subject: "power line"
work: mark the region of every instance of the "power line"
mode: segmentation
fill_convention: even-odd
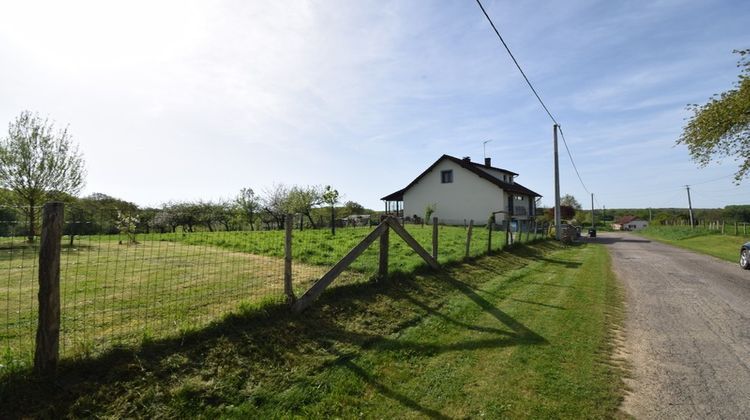
[[[582,179],[573,158],[566,141],[564,133],[561,126],[558,125],[558,128],[561,134],[561,137],[572,165],[579,180],[585,191],[590,194],[590,193]]]
[[[508,46],[499,32],[497,28],[479,0],[475,0],[497,36],[522,76],[542,107],[554,124],[558,126],[566,151],[577,176],[585,191],[589,194],[590,193],[582,179],[573,158],[561,127],[539,95]]]
[[[547,114],[553,122],[559,126],[559,125],[547,107],[544,103],[534,87],[524,72],[516,59],[510,50],[508,46],[500,34],[498,30],[492,20],[487,13],[480,1],[481,0],[476,0],[480,8],[492,27],[497,36],[513,61],[521,74],[532,91]]]

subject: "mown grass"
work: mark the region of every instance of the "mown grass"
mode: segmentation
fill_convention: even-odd
[[[313,418],[359,417],[374,418],[454,417],[589,418],[613,417],[623,394],[623,368],[613,360],[609,335],[621,317],[621,299],[604,248],[593,245],[565,248],[543,242],[450,267],[446,272],[395,276],[384,282],[344,286],[327,292],[302,316],[294,316],[283,306],[271,306],[230,317],[201,331],[187,333],[178,339],[146,343],[137,350],[119,350],[84,361],[64,361],[54,384],[17,375],[0,392],[0,417],[150,417]]]
[[[218,232],[143,234],[137,236],[138,243],[129,245],[125,235],[76,236],[71,247],[68,237],[64,237],[61,267],[61,353],[64,357],[87,356],[117,345],[138,343],[143,339],[173,336],[183,330],[199,328],[245,304],[283,299],[283,267],[284,231],[256,231],[252,232]],[[37,321],[37,245],[29,245],[21,238],[1,238],[0,243],[0,377],[12,369],[22,369],[31,362]],[[298,296],[370,232],[370,228],[338,229],[335,237],[327,230],[293,231],[293,275],[295,292]],[[439,262],[446,263],[460,261],[466,254],[466,230],[462,227],[439,226]],[[411,272],[425,266],[421,258],[392,233],[389,264],[390,272]],[[368,249],[335,284],[339,285],[369,280],[377,271],[378,248],[377,243]],[[432,251],[432,226],[407,226],[408,230],[428,251]],[[478,227],[473,233],[470,255],[476,256],[487,252],[487,230]],[[504,232],[494,232],[492,250],[501,249],[505,244]]]
[[[650,226],[638,233],[648,238],[719,258],[731,262],[737,262],[739,258],[739,251],[742,244],[750,241],[750,236],[744,235],[721,234],[720,232],[701,228],[692,229],[688,226]]]

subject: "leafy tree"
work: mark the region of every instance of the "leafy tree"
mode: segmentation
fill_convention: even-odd
[[[750,205],[730,205],[725,207],[723,213],[725,217],[731,220],[739,222],[750,222]]]
[[[170,232],[175,233],[176,229],[180,224],[175,212],[172,208],[167,205],[165,205],[163,209],[155,214],[154,218],[151,222],[151,228],[158,230],[161,233]]]
[[[254,224],[261,206],[261,198],[257,195],[255,193],[252,188],[243,188],[235,199],[235,203],[250,226],[250,230],[254,230]]]
[[[331,231],[334,236],[335,234],[335,205],[339,199],[339,192],[331,187],[330,185],[326,185],[324,190],[322,194],[322,201],[329,205],[331,209]]]
[[[343,214],[341,215],[346,216],[358,214],[364,214],[369,212],[362,205],[356,202],[352,201],[348,201],[344,203]]]
[[[321,188],[316,186],[297,186],[295,185],[289,190],[286,207],[290,213],[297,213],[307,217],[312,227],[315,228],[315,223],[311,215],[312,209],[317,206],[323,203]],[[303,222],[301,218],[300,223],[300,230],[303,226]]]
[[[76,195],[84,185],[85,171],[83,159],[66,128],[62,130],[56,130],[52,122],[28,111],[24,111],[9,125],[8,136],[0,141],[0,186],[12,190],[21,204],[25,206],[25,216],[28,222],[28,240],[33,243],[37,214],[37,207],[42,205],[52,191]]]
[[[560,208],[561,220],[570,220],[574,218],[576,213],[576,209],[568,205],[562,205],[561,203]],[[547,210],[548,214],[547,216],[549,220],[554,220],[555,207],[553,207]]]
[[[283,184],[275,184],[269,189],[265,189],[263,192],[263,196],[261,201],[262,205],[263,213],[261,217],[267,227],[274,223],[279,228],[283,228],[284,226],[285,217],[288,211],[288,206],[289,188]]]
[[[691,104],[686,107],[693,113],[676,144],[686,144],[691,156],[701,167],[705,167],[711,160],[732,157],[739,162],[739,168],[735,175],[735,180],[738,184],[750,172],[750,49],[732,51],[740,55],[738,67],[742,69],[734,88],[713,97],[704,105]]]
[[[567,206],[572,208],[576,210],[578,210],[582,209],[582,208],[581,204],[577,201],[575,197],[569,194],[565,194],[567,195],[562,196],[560,200],[561,207],[562,206]],[[562,211],[561,209],[561,214],[565,214]]]

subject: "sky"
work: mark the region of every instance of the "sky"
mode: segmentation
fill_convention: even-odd
[[[483,161],[483,141],[494,165],[519,173],[518,182],[542,195],[542,205],[554,204],[552,122],[536,100],[474,0],[328,1],[127,1],[1,1],[0,8],[0,137],[7,135],[4,127],[25,109],[37,112],[69,130],[85,158],[88,176],[82,195],[99,192],[151,207],[172,201],[230,199],[247,186],[260,193],[276,184],[333,185],[344,198],[377,210],[384,208],[379,198],[404,187],[443,154]],[[699,169],[684,146],[675,144],[689,115],[686,104],[705,103],[712,95],[731,88],[738,74],[736,49],[750,48],[750,1],[653,0],[620,2],[579,0],[538,2],[483,0],[484,7],[561,127],[584,185],[580,182],[560,141],[561,193],[573,195],[588,208],[593,192],[597,208],[687,207],[686,184],[695,208],[714,208],[732,204],[750,204],[750,179],[737,186],[732,180],[738,164],[730,158]]]

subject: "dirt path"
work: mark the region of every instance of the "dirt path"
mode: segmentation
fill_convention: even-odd
[[[737,265],[624,233],[603,233],[595,241],[607,245],[613,260],[613,268],[627,293],[626,353],[633,365],[633,378],[627,381],[632,390],[623,404],[624,411],[638,418],[750,418],[750,271],[741,270]]]

